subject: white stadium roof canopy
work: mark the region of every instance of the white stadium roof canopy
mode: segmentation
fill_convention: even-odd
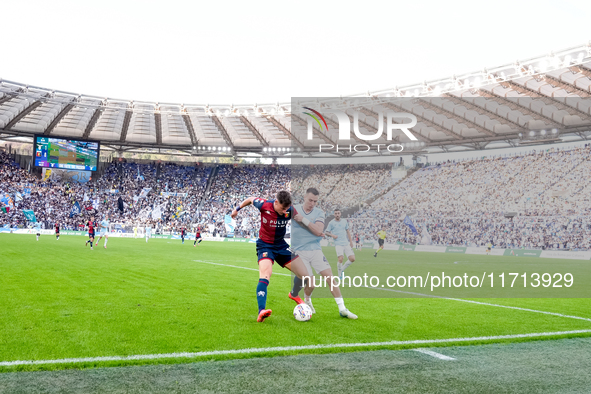
[[[335,117],[327,116],[328,130],[314,127],[316,141],[304,140],[307,121],[296,108],[306,105],[319,109],[342,109],[352,117],[357,111],[362,134],[376,134],[378,114],[390,111],[412,113],[419,121],[412,131],[420,141],[411,143],[400,138],[396,141],[405,144],[405,152],[428,153],[463,150],[475,150],[586,139],[591,135],[591,45],[584,45],[544,56],[490,69],[414,85],[336,98],[295,101],[292,114],[292,103],[237,105],[208,105],[141,102],[92,96],[38,87],[0,79],[0,139],[9,140],[40,135],[100,141],[107,150],[179,151],[184,154],[203,155],[242,155],[248,153],[258,153],[266,156],[313,155],[320,141],[337,144],[338,124]],[[387,143],[382,137],[374,143]]]

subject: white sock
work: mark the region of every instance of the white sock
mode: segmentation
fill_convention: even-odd
[[[348,261],[344,264],[343,263],[342,270],[344,270],[349,267],[352,263],[350,260],[346,260]]]
[[[311,303],[311,294],[310,296],[306,295],[305,296],[305,301],[310,301]]]
[[[105,238],[104,246],[106,246],[108,241],[108,238]]]
[[[341,311],[346,310],[346,309],[343,298],[342,297],[336,298],[338,297],[334,297],[340,312]]]

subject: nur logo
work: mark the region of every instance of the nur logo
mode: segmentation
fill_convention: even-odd
[[[393,140],[393,130],[400,130],[412,141],[419,140],[408,130],[417,124],[417,119],[415,115],[408,113],[396,113],[389,110],[386,114],[386,136],[387,140]],[[353,124],[353,130],[356,137],[362,140],[369,141],[376,140],[382,136],[384,128],[383,112],[378,112],[378,129],[376,133],[372,135],[361,134],[359,127],[359,112],[354,111],[353,115],[354,119]],[[340,110],[331,109],[323,112],[333,114],[337,117],[339,124],[339,140],[351,140],[351,124],[349,116],[345,112]],[[326,121],[320,112],[308,107],[302,107],[310,112],[302,112],[308,116],[307,139],[312,141],[313,137],[313,119],[317,123],[321,131],[328,131],[328,126]],[[410,119],[409,123],[394,123],[393,119]]]

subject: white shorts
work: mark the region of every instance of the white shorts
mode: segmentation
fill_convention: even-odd
[[[101,230],[99,235],[101,236],[99,237],[103,237],[108,235],[108,234],[107,230]]]
[[[335,245],[337,257],[346,255],[348,257],[353,255],[354,257],[354,253],[349,243],[346,245]]]
[[[310,276],[314,275],[312,269],[313,267],[317,274],[327,269],[331,269],[331,267],[321,250],[314,250],[312,251],[296,251],[297,255],[301,258],[308,271]]]

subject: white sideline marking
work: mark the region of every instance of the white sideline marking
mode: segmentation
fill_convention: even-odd
[[[444,355],[436,352],[421,348],[416,348],[418,349],[413,349],[414,351],[426,354],[439,359],[444,360],[450,361],[452,360],[456,360],[455,358],[447,356]]]
[[[575,330],[571,331],[550,332],[508,335],[475,337],[422,340],[396,341],[361,343],[350,343],[317,345],[253,348],[198,352],[190,353],[186,352],[182,353],[153,354],[126,356],[89,357],[83,358],[72,358],[49,360],[21,360],[0,362],[0,366],[34,365],[74,363],[118,361],[152,360],[170,358],[193,358],[207,356],[224,355],[247,354],[273,352],[345,348],[364,347],[375,347],[407,345],[440,344],[458,342],[481,341],[486,341],[508,339],[532,338],[578,334],[586,334],[591,333],[591,330]]]
[[[214,265],[230,267],[243,269],[248,270],[256,271],[259,272],[259,270],[257,269],[246,267],[232,265],[217,263],[199,260],[194,260],[192,261],[203,263]],[[287,274],[274,272],[273,273],[272,275],[291,276],[291,274]]]

